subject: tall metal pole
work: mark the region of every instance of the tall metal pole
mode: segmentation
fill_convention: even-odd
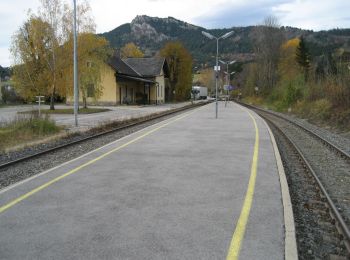
[[[227,62],[226,65],[227,65],[226,84],[227,88],[226,95],[225,108],[227,105],[228,100],[229,102],[229,92],[228,87],[230,84],[228,69],[229,65],[229,62]]]
[[[217,44],[216,60],[216,120],[218,117],[218,52],[219,38],[216,38]]]
[[[230,84],[229,79],[229,75],[228,71],[230,71],[228,69],[229,65],[228,61],[226,65],[227,65],[227,69],[226,82],[228,86]]]
[[[232,35],[234,32],[235,31],[231,31],[227,33],[226,33],[220,37],[216,37],[207,32],[203,31],[202,30],[202,34],[206,37],[212,40],[212,39],[216,39],[217,46],[216,55],[216,62],[215,71],[215,75],[216,81],[215,79],[216,85],[216,90],[215,88],[216,94],[216,99],[215,97],[216,103],[216,120],[218,117],[218,72],[219,74],[218,65],[218,51],[219,39],[225,39]]]
[[[75,126],[78,126],[78,114],[79,100],[78,81],[78,74],[77,53],[77,40],[76,21],[76,0],[73,0],[74,6],[74,35],[73,39],[74,45],[74,69],[74,112],[75,122]]]

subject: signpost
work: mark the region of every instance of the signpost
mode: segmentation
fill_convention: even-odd
[[[231,91],[237,88],[237,87],[230,85],[224,85],[224,90],[229,91]]]
[[[41,99],[45,97],[43,96],[37,96],[35,97],[39,100],[35,101],[38,103],[38,113],[40,118],[41,116],[41,103],[46,101],[43,100]]]

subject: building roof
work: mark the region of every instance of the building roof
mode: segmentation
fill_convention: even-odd
[[[115,56],[112,56],[108,61],[108,63],[112,68],[118,72],[118,73],[135,77],[141,77],[141,75],[132,68],[121,59]]]
[[[159,76],[164,66],[167,66],[165,58],[159,57],[153,57],[151,58],[129,58],[123,59],[124,62],[135,71],[140,75],[143,77],[152,77]]]
[[[126,79],[138,81],[148,83],[152,83],[152,84],[156,83],[155,81],[139,77],[135,77],[126,75],[123,75],[117,74],[117,78],[124,79]]]

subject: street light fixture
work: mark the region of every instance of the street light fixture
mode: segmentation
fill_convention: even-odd
[[[219,72],[218,65],[218,50],[219,40],[221,39],[225,39],[232,35],[234,32],[235,31],[231,31],[219,37],[216,37],[209,33],[204,31],[202,31],[202,34],[206,37],[212,40],[212,39],[216,39],[216,58],[215,75],[216,86],[215,90],[216,94],[215,93],[216,107],[216,120],[218,117],[218,70]]]
[[[225,73],[228,77],[229,80],[227,81],[230,82],[230,76],[236,73],[236,71],[234,71],[230,73],[225,72]]]

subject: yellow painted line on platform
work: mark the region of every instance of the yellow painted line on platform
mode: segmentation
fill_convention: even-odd
[[[153,133],[166,126],[184,118],[204,107],[204,106],[200,108],[185,114],[155,128],[135,138],[130,141],[111,150],[73,169],[68,172],[61,175],[32,190],[4,205],[0,207],[0,213],[2,213],[14,206],[20,202],[28,198],[42,190],[61,180],[66,177],[71,175],[88,166],[115,152],[124,148]]]
[[[254,124],[255,130],[255,141],[254,148],[253,157],[250,176],[247,190],[244,201],[238,221],[231,241],[230,246],[228,251],[227,260],[235,260],[239,258],[240,249],[243,241],[250,212],[253,200],[255,187],[258,163],[259,143],[259,130],[255,119],[251,113],[248,110],[244,109],[248,113]]]

